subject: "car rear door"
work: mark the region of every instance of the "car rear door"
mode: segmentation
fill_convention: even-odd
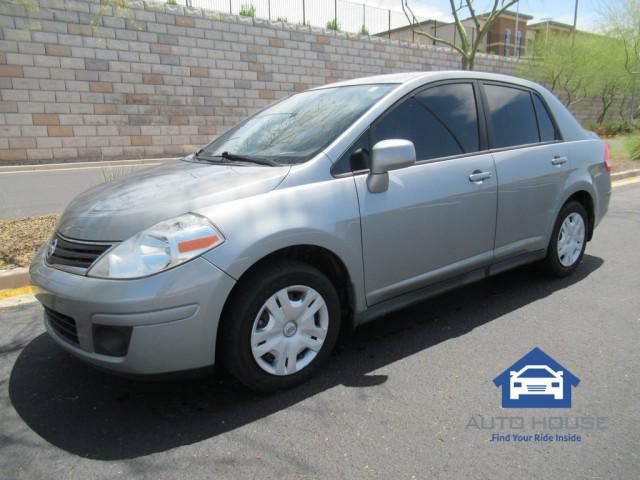
[[[571,171],[571,158],[566,144],[560,141],[560,134],[544,102],[538,94],[525,88],[509,84],[482,82],[489,141],[494,157],[499,182],[498,189],[498,204],[495,252],[496,263],[511,257],[521,256],[524,262],[532,255],[543,255],[555,221],[555,214],[562,197],[565,183]]]
[[[407,139],[415,144],[417,163],[411,167],[389,172],[389,186],[386,192],[373,193],[368,190],[365,174],[354,176],[360,205],[366,297],[368,305],[372,305],[402,294],[475,269],[480,269],[491,263],[496,218],[497,186],[493,157],[487,150],[481,131],[482,124],[476,106],[477,89],[473,81],[460,81],[434,85],[406,97],[383,115],[372,125],[365,143],[371,146],[384,139]]]

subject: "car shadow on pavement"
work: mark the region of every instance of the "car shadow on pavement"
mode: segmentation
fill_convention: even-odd
[[[292,390],[266,395],[246,392],[221,373],[191,381],[155,382],[126,379],[103,373],[81,363],[56,346],[45,333],[38,336],[26,346],[15,362],[9,382],[10,400],[20,416],[33,431],[55,446],[82,457],[104,460],[118,460],[138,457],[201,441],[232,430],[282,410],[320,392],[338,385],[366,388],[385,383],[387,376],[369,374],[380,368],[449,339],[467,334],[477,327],[582,280],[601,266],[604,260],[586,254],[582,264],[571,278],[549,279],[530,266],[517,269],[401,310],[364,326],[340,341],[328,368],[306,383]]]

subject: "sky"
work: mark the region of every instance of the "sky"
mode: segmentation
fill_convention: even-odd
[[[555,21],[572,24],[575,0],[519,0],[519,6],[520,12],[534,16],[534,19],[528,22],[533,23],[550,18]],[[449,0],[409,0],[409,3],[417,17],[432,18],[447,21],[451,20]],[[578,29],[593,31],[598,29],[599,20],[599,12],[606,0],[579,0],[578,11]],[[401,10],[401,0],[350,0],[378,7],[395,10]],[[490,9],[493,2],[489,0],[475,0],[474,4],[476,12],[482,12]],[[511,9],[516,11],[516,4]],[[460,0],[456,0],[457,5]]]

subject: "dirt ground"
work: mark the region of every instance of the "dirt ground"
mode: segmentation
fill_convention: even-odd
[[[49,239],[55,227],[59,215],[46,215],[14,220],[0,220],[0,269],[8,269],[20,267],[27,267],[30,263],[35,253],[40,246]]]

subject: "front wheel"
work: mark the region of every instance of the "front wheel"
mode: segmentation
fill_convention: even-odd
[[[586,246],[588,226],[588,215],[582,204],[573,201],[566,204],[561,210],[557,218],[544,263],[545,270],[555,276],[562,277],[571,274],[577,267],[582,259]]]
[[[339,299],[334,286],[324,274],[312,266],[297,261],[286,261],[260,268],[241,281],[229,307],[225,312],[220,339],[224,362],[228,371],[244,385],[253,390],[270,391],[291,387],[308,379],[328,358],[336,342],[340,323],[340,312]]]

